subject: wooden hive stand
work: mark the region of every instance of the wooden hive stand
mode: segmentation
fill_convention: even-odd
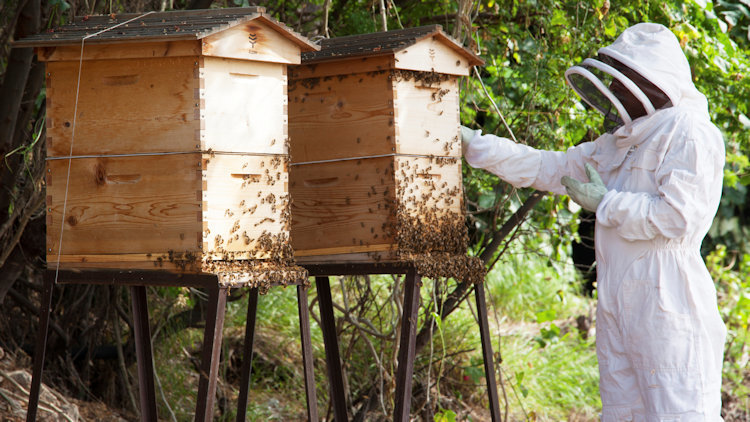
[[[209,313],[204,338],[196,420],[211,420],[227,291],[231,287],[252,287],[247,319],[254,322],[257,293],[277,284],[298,285],[306,376],[312,376],[305,270],[295,265],[290,242],[290,203],[288,187],[287,65],[300,63],[300,53],[319,49],[268,15],[262,7],[78,17],[70,24],[15,42],[15,48],[35,47],[38,59],[46,63],[46,156],[47,268],[27,420],[35,420],[54,283],[89,283],[131,286],[141,392],[141,420],[157,420],[153,384],[153,371],[145,285],[202,287],[209,290]],[[308,389],[308,413],[316,418],[314,381]],[[251,351],[253,326],[248,325],[250,345],[245,349]],[[246,399],[250,370],[242,388]]]
[[[438,25],[322,40],[320,51],[303,53],[301,65],[290,68],[289,101],[291,150],[290,187],[292,198],[292,241],[297,261],[316,278],[336,421],[347,420],[347,415],[328,276],[350,274],[406,274],[394,417],[394,421],[409,421],[419,293],[422,277],[451,277],[464,282],[474,283],[488,386],[489,401],[493,422],[500,418],[483,286],[485,268],[478,259],[466,256],[468,242],[462,186],[458,79],[483,61],[447,35]]]

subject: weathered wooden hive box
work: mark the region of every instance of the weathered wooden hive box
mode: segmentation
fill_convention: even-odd
[[[299,63],[301,52],[318,48],[267,15],[262,7],[76,18],[72,24],[23,40],[16,45],[37,47],[38,58],[46,63],[47,149],[47,258],[49,267],[76,268],[123,268],[210,272],[235,261],[291,258],[288,177],[287,65]],[[103,31],[81,42],[83,37]]]
[[[466,256],[466,234],[461,176],[461,158],[458,78],[483,61],[446,35],[438,25],[323,40],[320,51],[302,54],[302,65],[290,67],[289,100],[291,152],[290,189],[292,197],[292,242],[298,262],[304,263],[409,261],[422,256]]]

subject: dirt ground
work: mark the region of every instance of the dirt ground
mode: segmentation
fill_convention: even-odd
[[[41,390],[37,420],[45,422],[79,422],[88,421],[125,422],[135,419],[130,415],[123,415],[101,403],[91,402],[74,399],[67,395],[43,385]],[[14,356],[0,348],[0,421],[25,421],[29,390],[31,383],[31,359],[27,356]]]

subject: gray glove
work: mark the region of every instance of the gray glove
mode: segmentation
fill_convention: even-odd
[[[585,166],[586,173],[589,179],[589,183],[582,182],[567,176],[563,176],[560,184],[564,185],[569,196],[584,209],[595,212],[604,196],[608,191],[597,171],[588,163]]]
[[[462,150],[463,154],[465,155],[467,149],[472,140],[476,134],[476,130],[474,130],[464,126],[461,126],[461,130]]]

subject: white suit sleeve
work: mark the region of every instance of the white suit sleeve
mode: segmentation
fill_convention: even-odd
[[[610,191],[605,195],[596,212],[597,221],[604,226],[615,227],[618,233],[627,240],[648,240],[658,236],[673,239],[695,232],[696,228],[706,223],[706,219],[712,219],[716,211],[721,191],[724,159],[723,143],[720,134],[699,130],[677,139],[669,148],[661,164],[656,170],[655,177],[658,188],[656,194]]]
[[[586,158],[593,148],[593,142],[588,142],[571,148],[566,152],[558,152],[538,150],[528,146],[516,143],[511,140],[490,134],[481,135],[478,130],[466,150],[464,157],[471,166],[487,170],[497,175],[502,179],[516,187],[530,187],[559,194],[566,194],[565,189],[560,183],[561,177],[567,175],[584,181],[586,176],[583,163],[589,162]]]
[[[473,167],[485,169],[497,175],[502,179],[516,187],[529,187],[534,181],[539,171],[541,160],[540,151],[528,146],[516,143],[511,140],[490,134],[481,135],[478,130],[467,148],[464,157],[469,164]]]

